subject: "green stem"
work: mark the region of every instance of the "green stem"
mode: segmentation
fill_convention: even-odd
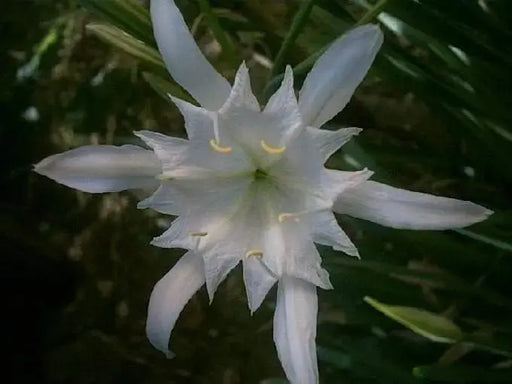
[[[370,22],[382,12],[384,7],[388,4],[388,0],[380,0],[379,2],[372,7],[356,22],[355,26],[359,26]]]
[[[316,0],[306,0],[303,1],[292,22],[292,24],[276,56],[270,77],[271,79],[281,72],[284,66],[284,63],[287,56],[295,41],[302,30],[311,12],[313,6]]]
[[[221,46],[223,51],[228,59],[229,61],[234,61],[236,57],[236,53],[233,45],[231,41],[225,32],[222,28],[219,22],[217,17],[212,10],[209,0],[198,0],[199,6],[201,11],[205,16],[208,24],[215,38]]]

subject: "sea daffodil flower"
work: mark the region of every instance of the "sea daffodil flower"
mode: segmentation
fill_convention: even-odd
[[[155,347],[168,355],[170,335],[179,314],[192,295],[205,284],[211,300],[218,286],[232,269],[241,262],[250,311],[256,311],[276,281],[278,285],[274,325],[274,339],[279,357],[287,377],[292,384],[312,384],[318,382],[316,351],[317,288],[332,289],[328,273],[323,269],[315,243],[326,245],[352,256],[358,256],[358,250],[337,223],[334,212],[353,216],[396,228],[419,229],[442,229],[463,227],[483,220],[492,212],[474,203],[399,189],[369,180],[373,172],[366,170],[347,172],[324,168],[325,161],[353,136],[361,131],[357,128],[345,128],[334,131],[318,129],[342,110],[367,72],[383,41],[382,33],[377,26],[367,25],[354,29],[334,42],[316,63],[306,78],[297,100],[294,91],[292,70],[288,67],[280,87],[262,110],[252,91],[246,66],[242,62],[232,86],[209,64],[194,41],[178,9],[172,0],[151,0],[151,14],[156,41],[170,74],[201,106],[172,98],[184,117],[188,140],[148,131],[135,132],[150,149],[137,146],[86,146],[46,158],[34,167],[36,171],[72,188],[88,192],[99,193],[141,188],[157,188],[153,195],[139,203],[139,208],[150,208],[176,217],[169,229],[151,243],[164,248],[183,248],[189,250],[155,286],[150,298],[147,325],[147,337]]]

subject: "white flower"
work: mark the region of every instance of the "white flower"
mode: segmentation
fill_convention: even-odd
[[[166,232],[153,240],[152,244],[166,248],[180,247],[189,250],[156,285],[151,295],[147,325],[147,335],[154,346],[167,354],[170,335],[178,315],[193,294],[205,283],[211,300],[216,289],[230,271],[241,261],[250,311],[256,311],[273,285],[278,282],[277,303],[274,320],[274,338],[279,356],[288,379],[294,384],[318,383],[315,340],[317,309],[316,287],[332,289],[328,274],[322,267],[315,243],[327,245],[353,256],[358,256],[357,249],[338,225],[333,212],[342,213],[396,228],[421,229],[442,229],[467,226],[485,219],[492,212],[473,203],[402,190],[368,180],[372,173],[367,170],[348,172],[326,169],[323,162],[360,130],[356,127],[330,131],[318,129],[344,108],[367,71],[381,45],[383,37],[378,27],[370,25],[357,28],[335,41],[307,76],[297,102],[294,92],[292,70],[288,66],[281,86],[262,110],[251,90],[247,67],[242,63],[232,87],[207,61],[195,43],[179,11],[171,0],[151,0],[151,11],[156,40],[172,77],[199,102],[201,107],[173,98],[184,117],[188,140],[170,137],[155,132],[143,131],[136,133],[152,150],[134,146],[87,146],[49,157],[35,166],[36,171],[70,187],[94,193],[140,188],[159,187],[153,195],[139,204],[139,208],[149,208],[177,217]]]

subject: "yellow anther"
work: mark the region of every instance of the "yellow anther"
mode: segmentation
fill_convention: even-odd
[[[192,232],[191,231],[190,236],[197,237],[204,237],[208,235],[208,233],[206,232]]]
[[[213,139],[211,139],[209,143],[213,150],[220,153],[227,154],[231,153],[232,151],[232,147],[225,147],[221,146],[217,140]]]
[[[295,222],[299,222],[300,221],[299,217],[295,214],[287,213],[281,213],[280,215],[279,213],[278,219],[279,223],[283,223],[285,221],[289,219],[293,219]]]
[[[255,257],[259,258],[259,259],[263,257],[263,251],[259,249],[253,249],[246,253],[246,257],[248,258],[251,257]]]
[[[275,155],[283,153],[286,149],[286,146],[276,147],[269,146],[264,140],[260,140],[262,141],[260,143],[263,150],[268,153],[271,154]]]

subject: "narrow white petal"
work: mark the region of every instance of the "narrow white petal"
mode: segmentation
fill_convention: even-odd
[[[248,303],[251,313],[255,312],[260,306],[269,291],[277,281],[276,277],[267,269],[260,259],[256,257],[246,257],[243,261],[243,270],[244,282],[246,289],[248,299]]]
[[[251,168],[251,161],[242,147],[231,139],[230,135],[223,130],[218,138],[216,135],[214,124],[217,114],[200,107],[195,106],[185,101],[175,98],[171,98],[181,112],[185,121],[185,126],[189,140],[186,150],[179,154],[183,159],[180,166],[173,169],[169,169],[169,176],[173,178],[197,178],[198,176],[202,178],[209,176],[224,176],[234,173],[242,173]],[[222,154],[215,151],[211,145],[211,140],[216,140],[220,139],[220,145],[230,149],[230,154]]]
[[[216,245],[207,251],[202,251],[202,254],[204,262],[204,271],[206,278],[206,286],[210,301],[212,302],[217,289],[231,271],[240,261],[243,257],[243,253],[236,247],[232,248],[236,243],[229,241],[223,242],[220,240]]]
[[[233,109],[237,109],[242,107],[254,111],[259,111],[260,109],[259,103],[252,91],[250,80],[249,72],[245,62],[242,62],[237,72],[232,90],[229,96],[220,110],[219,113],[229,113]]]
[[[299,107],[304,123],[311,126],[320,127],[342,110],[349,101],[356,88],[365,76],[383,42],[383,36],[379,28],[374,25],[365,25],[352,30],[335,41],[329,48],[318,60],[306,78],[299,95]]]
[[[288,259],[286,260],[285,273],[308,282],[321,288],[328,290],[333,288],[329,278],[329,274],[325,269],[321,267],[321,258],[312,240],[301,240],[297,239],[293,244],[287,244],[287,255]]]
[[[159,185],[156,177],[161,171],[160,162],[153,152],[137,146],[127,145],[118,147],[114,146],[98,145],[100,146],[85,146],[48,157],[33,167],[35,171],[69,187],[83,191],[93,193],[114,192],[128,189],[153,188]]]
[[[187,252],[174,266],[155,286],[150,297],[146,327],[147,337],[153,346],[170,357],[172,357],[169,347],[170,334],[180,313],[188,301],[205,282],[203,264],[202,258],[192,252]]]
[[[185,89],[204,107],[210,110],[218,110],[229,96],[230,90],[230,85],[213,67],[204,56],[195,42],[179,10],[173,0],[151,0],[151,16],[155,38],[160,52],[172,77]]]
[[[274,318],[274,340],[280,360],[287,377],[291,384],[318,384],[318,373],[316,353],[316,331],[318,307],[316,290],[315,286],[302,280],[287,276],[283,276],[278,285],[277,303]]]
[[[161,235],[155,238],[151,241],[151,245],[163,248],[181,248],[189,250],[194,250],[197,246],[197,238],[191,236],[191,227],[190,218],[184,215],[176,218],[172,223],[169,229],[168,229]],[[163,212],[157,208],[158,212],[173,214],[172,212]]]
[[[188,147],[188,141],[184,139],[167,136],[157,132],[147,131],[137,131],[139,132],[134,132],[136,136],[143,140],[149,147],[151,147],[159,159],[162,165],[162,171],[172,170],[179,165],[184,162],[185,152]]]
[[[325,160],[326,160],[346,143],[354,136],[359,134],[363,129],[358,128],[343,128],[333,131],[311,127],[307,127],[306,131],[307,133],[315,143],[318,149],[322,154]]]
[[[270,98],[265,107],[264,112],[271,114],[280,112],[281,109],[290,105],[296,104],[296,100],[294,92],[293,80],[293,71],[290,65],[286,66],[285,74],[280,87]]]
[[[310,223],[314,241],[319,244],[330,246],[335,250],[341,251],[351,256],[360,257],[357,249],[350,239],[340,227],[331,211],[322,211],[320,212],[316,212],[309,215],[308,220]]]
[[[288,141],[293,135],[297,129],[301,127],[302,123],[297,101],[294,90],[293,72],[291,66],[286,67],[285,75],[280,87],[271,97],[266,105],[263,113],[273,119],[272,126],[273,130],[278,131],[279,135],[283,137],[282,144],[286,145]]]
[[[214,137],[214,125],[211,112],[203,108],[196,106],[178,98],[170,97],[180,111],[184,118],[185,123],[185,127],[189,140],[198,140],[207,141]]]
[[[351,172],[349,171],[343,171],[327,169],[322,175],[321,184],[323,193],[331,198],[333,202],[346,190],[350,188],[353,188],[369,179],[373,175],[373,171],[366,169]]]
[[[372,181],[367,181],[357,186],[347,190],[340,195],[334,206],[334,210],[339,213],[343,213],[356,217],[394,228],[424,230],[438,230],[465,227],[484,220],[493,212],[472,202],[437,196],[400,189]]]
[[[227,214],[238,205],[251,183],[251,179],[238,178],[230,181],[220,178],[205,178],[194,180],[164,180],[160,186],[153,195],[139,203],[138,208],[150,208],[166,214],[194,216],[197,219],[201,218],[206,221],[218,216]],[[204,228],[192,228],[191,231],[199,231],[204,230]]]
[[[282,255],[276,259],[283,264],[282,269],[282,275],[292,276],[303,280],[324,289],[331,289],[333,288],[329,278],[329,274],[321,265],[322,260],[313,241],[310,225],[306,216],[303,220],[286,220],[280,224],[282,236],[281,242],[284,249]]]

